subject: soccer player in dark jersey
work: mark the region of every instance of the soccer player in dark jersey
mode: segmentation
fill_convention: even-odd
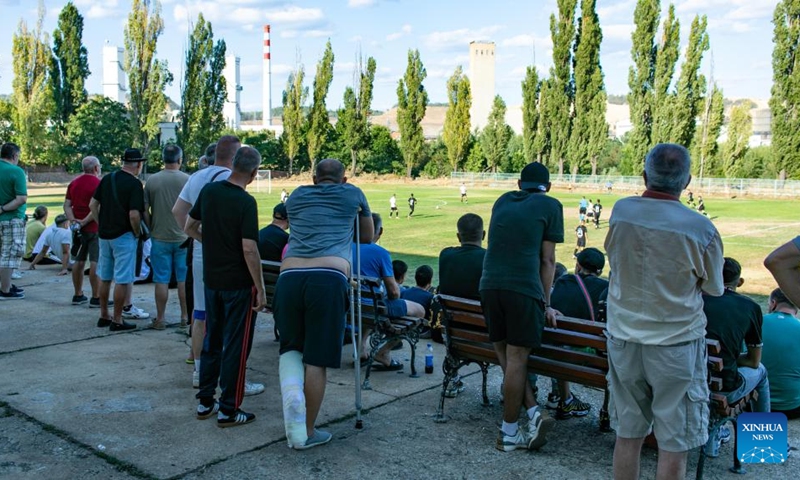
[[[585,224],[585,220],[581,220],[581,224],[576,227],[575,232],[577,241],[576,248],[573,254],[573,258],[577,258],[577,254],[584,250],[586,246],[587,239],[588,235],[588,231]]]
[[[599,229],[600,223],[600,218],[602,210],[602,206],[599,198],[598,198],[592,207],[594,215],[594,222],[596,229]]]
[[[410,209],[408,217],[410,218],[413,214],[417,203],[417,199],[415,198],[413,193],[412,192],[408,200],[408,204]]]

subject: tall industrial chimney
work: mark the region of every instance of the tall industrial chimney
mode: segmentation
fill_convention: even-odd
[[[271,110],[272,106],[271,99],[271,65],[270,42],[270,25],[264,25],[263,30],[263,69],[262,114],[263,126],[266,128],[272,125],[272,121]]]

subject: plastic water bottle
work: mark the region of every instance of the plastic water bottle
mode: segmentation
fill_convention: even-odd
[[[434,360],[432,344],[428,343],[427,345],[427,349],[425,357],[425,374],[432,374],[434,369]]]

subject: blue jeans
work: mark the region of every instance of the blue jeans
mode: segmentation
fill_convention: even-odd
[[[104,239],[100,239],[100,256],[97,269],[97,274],[101,280],[107,282],[112,280],[121,285],[134,283],[136,257],[137,241],[132,232],[128,232],[118,237],[110,240]]]
[[[739,388],[727,394],[728,402],[736,402],[750,392],[754,390],[758,393],[758,398],[754,405],[754,412],[770,412],[770,395],[767,371],[763,364],[759,363],[759,367],[755,369],[748,367],[738,367],[738,373],[742,381]]]
[[[187,252],[186,248],[180,248],[181,242],[166,242],[152,239],[152,244],[150,258],[153,271],[153,282],[159,284],[169,284],[174,269],[177,282],[184,282],[186,278],[187,270],[186,262]]]

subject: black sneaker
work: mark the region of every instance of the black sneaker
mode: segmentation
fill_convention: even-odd
[[[110,326],[110,331],[123,331],[136,329],[138,327],[134,324],[128,323],[123,321],[122,323],[116,323],[112,322]]]
[[[72,305],[81,305],[85,304],[89,302],[89,299],[84,295],[80,295],[78,296],[73,296],[72,299]]]
[[[89,300],[89,308],[100,308],[100,299],[96,297],[94,297]],[[109,300],[108,303],[108,307],[113,307],[114,303],[113,300]]]
[[[559,404],[556,413],[556,418],[560,420],[567,419],[571,417],[582,417],[587,415],[591,408],[590,404],[581,401],[573,394],[569,400],[567,401],[562,400]]]
[[[17,285],[12,284],[10,290],[10,291],[20,293],[24,293],[24,289],[16,286]]]
[[[20,292],[10,289],[8,293],[5,293],[0,291],[0,300],[9,300],[24,299],[24,294]]]
[[[200,420],[204,420],[211,417],[219,412],[219,403],[215,400],[211,406],[204,406],[202,403],[198,404],[196,411],[196,418]]]
[[[113,323],[112,320],[103,318],[99,318],[97,322],[97,327],[102,328],[106,328],[110,326]]]
[[[242,425],[253,422],[256,419],[254,414],[245,412],[241,410],[237,410],[231,415],[226,415],[222,412],[218,412],[217,427],[224,428]]]

